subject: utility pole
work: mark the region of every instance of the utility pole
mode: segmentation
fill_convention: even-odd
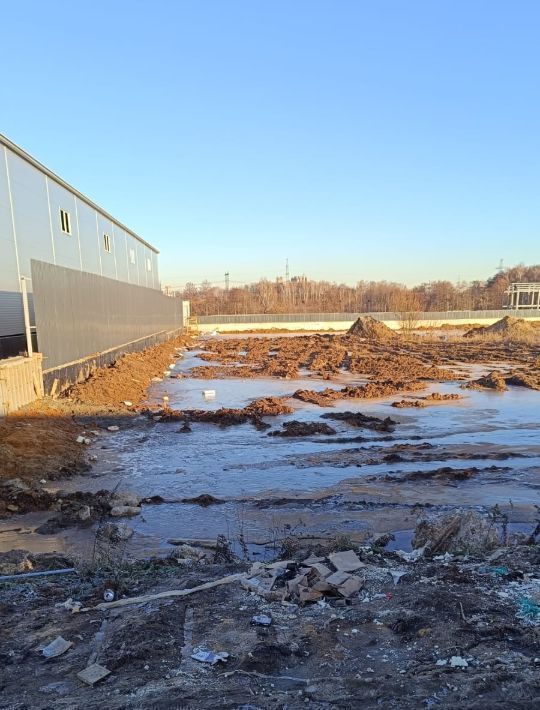
[[[229,290],[230,276],[229,272],[225,272],[225,289],[228,293]]]

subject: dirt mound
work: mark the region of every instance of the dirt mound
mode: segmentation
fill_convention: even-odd
[[[125,405],[126,400],[137,406],[146,399],[149,382],[154,377],[162,377],[165,371],[169,371],[169,364],[177,360],[179,356],[178,348],[186,345],[190,341],[187,337],[179,336],[166,342],[139,352],[125,354],[108,367],[97,369],[89,379],[70,388],[66,394],[78,404],[84,404],[110,408],[112,410],[129,409],[131,405]]]
[[[369,316],[360,316],[349,329],[347,332],[351,335],[355,335],[370,340],[387,340],[396,337],[395,333],[383,323]]]
[[[503,337],[521,337],[534,335],[536,332],[532,324],[524,319],[516,318],[512,316],[507,316],[489,326],[474,328],[465,333],[464,337],[480,336],[485,335],[499,335]]]
[[[293,412],[293,408],[285,404],[283,397],[265,397],[254,400],[244,408],[221,408],[217,410],[201,410],[197,409],[175,410],[168,408],[163,409],[158,412],[151,409],[142,410],[149,416],[163,422],[184,421],[184,426],[181,431],[191,431],[189,423],[194,422],[218,424],[223,427],[238,425],[249,422],[260,428],[266,428],[270,426],[263,422],[261,416],[276,416]]]
[[[389,417],[382,419],[377,417],[366,415],[359,412],[355,412],[345,411],[347,412],[329,413],[321,415],[322,418],[345,422],[351,426],[358,428],[365,428],[383,432],[393,431],[396,422]]]
[[[422,408],[427,406],[424,400],[418,399],[401,399],[403,400],[396,401],[391,404],[392,407],[399,408]]]
[[[46,402],[42,403],[38,402],[20,412],[15,412],[0,422],[0,479],[18,477],[25,479],[38,478],[52,479],[83,471],[86,467],[84,449],[76,441],[77,436],[81,431],[81,427],[69,417]]]
[[[507,390],[507,385],[504,377],[499,371],[492,371],[491,373],[478,379],[462,385],[462,388],[479,390],[484,389],[493,389],[499,391],[503,391]]]
[[[330,435],[336,434],[336,430],[324,423],[316,422],[302,422],[295,420],[283,423],[283,429],[274,431],[269,433],[268,436],[285,437],[290,437],[309,436],[317,434]]]
[[[356,399],[360,398],[369,399],[380,398],[392,395],[398,392],[410,390],[415,391],[425,388],[425,383],[421,382],[407,382],[383,381],[381,382],[368,382],[367,384],[358,386],[347,386],[339,390],[328,388],[320,391],[306,390],[298,390],[293,393],[292,397],[308,403],[312,403],[322,407],[327,406],[332,406],[334,401],[338,399]]]
[[[461,395],[453,393],[444,393],[434,392],[424,398],[427,401],[450,401],[462,399]]]

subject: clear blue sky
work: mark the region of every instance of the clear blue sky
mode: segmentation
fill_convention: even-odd
[[[0,130],[160,249],[162,282],[178,286],[189,281],[220,281],[228,269],[234,282],[281,274],[288,256],[292,272],[353,283],[359,279],[387,279],[412,283],[439,278],[481,279],[493,273],[501,257],[507,264],[540,262],[540,2],[536,0],[188,0],[67,2],[22,0],[3,4],[0,25]]]

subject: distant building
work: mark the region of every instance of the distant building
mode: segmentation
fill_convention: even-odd
[[[508,295],[508,303],[507,308],[515,310],[528,309],[540,309],[540,283],[511,283],[505,293]]]
[[[33,259],[153,289],[160,289],[158,269],[158,250],[60,178],[8,139],[0,135],[0,358],[25,345],[22,336],[24,329],[21,296],[21,277],[31,277],[30,260]],[[32,292],[31,282],[27,285]]]

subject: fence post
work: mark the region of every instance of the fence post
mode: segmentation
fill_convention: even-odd
[[[29,311],[28,300],[27,283],[28,277],[21,276],[21,290],[23,310],[27,347],[27,353],[30,359],[33,355],[33,351],[31,329]]]

